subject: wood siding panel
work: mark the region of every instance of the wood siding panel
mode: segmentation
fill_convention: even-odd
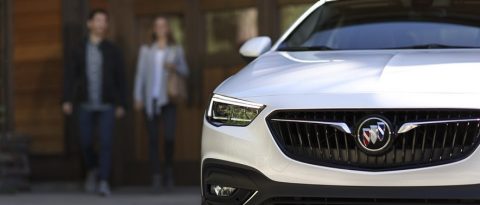
[[[63,84],[63,78],[61,70],[63,65],[57,60],[53,60],[49,61],[20,63],[17,63],[15,71],[16,75],[14,80],[18,82],[14,90],[18,94],[30,94],[33,92],[36,94],[54,94],[57,96],[59,96],[62,90]],[[58,102],[57,103],[61,100],[58,99],[54,99]]]
[[[16,131],[21,134],[25,134],[31,137],[32,149],[32,154],[47,155],[53,155],[62,154],[64,150],[63,117],[60,108],[60,101],[62,85],[63,65],[62,61],[63,55],[62,42],[61,9],[62,7],[61,0],[14,0],[14,33],[15,37],[14,46],[14,68],[13,72],[14,86],[15,116],[14,122]]]
[[[307,4],[311,3],[312,5],[317,2],[319,1],[316,0],[278,0],[278,4],[280,5],[284,5],[299,4]]]
[[[36,12],[28,13],[17,13],[16,12],[14,22],[15,20],[14,29],[18,29],[41,28],[48,29],[56,27],[61,27],[61,15],[60,10],[57,11]],[[36,34],[31,34],[34,35]]]
[[[187,1],[183,0],[179,1],[163,0],[136,0],[134,6],[136,15],[155,15],[163,13],[174,14],[185,12],[187,5]],[[252,7],[256,6],[257,0],[243,0],[239,1],[225,0],[200,0],[200,5],[202,10],[228,10],[241,8]]]
[[[62,39],[61,28],[57,26],[56,27],[52,27],[48,29],[42,28],[36,28],[32,27],[20,29],[15,30],[17,31],[15,35],[15,41],[14,43],[19,46],[24,46],[40,44],[51,43],[57,43],[61,41]]]
[[[159,0],[136,0],[134,3],[135,14],[138,15],[143,15],[154,16],[163,13],[178,13],[183,12],[186,6],[186,2],[184,1]]]
[[[89,7],[92,9],[108,9],[109,7],[109,5],[108,0],[90,0],[89,3]]]
[[[200,0],[202,9],[205,10],[227,10],[243,8],[250,7],[255,7],[257,2],[257,0],[243,0],[239,1],[225,0]]]
[[[26,62],[28,61],[41,62],[45,60],[61,60],[62,56],[62,46],[61,42],[55,42],[57,43],[47,44],[34,44],[25,46],[17,45],[15,46],[14,59],[15,62]]]
[[[15,7],[14,14],[16,15],[20,15],[24,13],[30,14],[28,13],[48,12],[55,12],[60,10],[61,8],[61,4],[57,3],[60,1],[56,0],[14,0]]]

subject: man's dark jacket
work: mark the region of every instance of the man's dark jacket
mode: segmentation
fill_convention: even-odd
[[[102,103],[118,106],[126,108],[127,104],[126,93],[126,85],[124,60],[120,50],[112,43],[104,39],[99,45],[102,55],[103,61],[102,70]],[[81,45],[78,50],[72,52],[70,59],[65,68],[64,89],[63,102],[80,103],[84,103],[88,102],[88,92],[86,60],[87,39]]]

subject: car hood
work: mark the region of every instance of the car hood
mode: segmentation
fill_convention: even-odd
[[[450,50],[400,50],[364,51],[328,51],[306,52],[269,52],[251,63],[241,71],[227,80],[214,92],[239,98],[246,97],[285,95],[320,94],[333,93],[337,94],[358,93],[441,93],[455,94],[459,93],[464,94],[469,93],[476,94],[480,92],[480,50],[448,49]]]

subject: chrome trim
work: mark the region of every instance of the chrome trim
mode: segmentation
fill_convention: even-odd
[[[243,205],[247,205],[248,203],[249,202],[255,197],[258,192],[259,191],[255,191],[245,202],[244,204],[243,202]]]
[[[215,94],[212,98],[214,102],[219,102],[227,104],[231,104],[233,105],[251,108],[259,109],[263,107],[264,105],[262,104],[251,102],[234,98],[230,97],[223,96],[221,95]]]
[[[317,121],[298,120],[297,120],[277,119],[271,119],[272,121],[283,122],[288,122],[305,123],[316,124],[327,125],[331,126],[343,132],[348,134],[352,134],[352,133],[349,127],[346,123],[340,122],[335,122]]]
[[[480,122],[480,118],[476,118],[474,119],[468,119],[450,120],[432,121],[414,122],[405,123],[401,126],[397,132],[399,134],[406,133],[418,127],[423,125],[438,124],[456,123],[465,122]]]

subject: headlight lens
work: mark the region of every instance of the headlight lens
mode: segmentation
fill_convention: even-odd
[[[216,126],[246,126],[250,124],[258,115],[264,108],[264,105],[250,102],[228,97],[223,96],[219,95],[214,95],[211,100],[209,108],[207,112],[207,118],[210,123]]]

